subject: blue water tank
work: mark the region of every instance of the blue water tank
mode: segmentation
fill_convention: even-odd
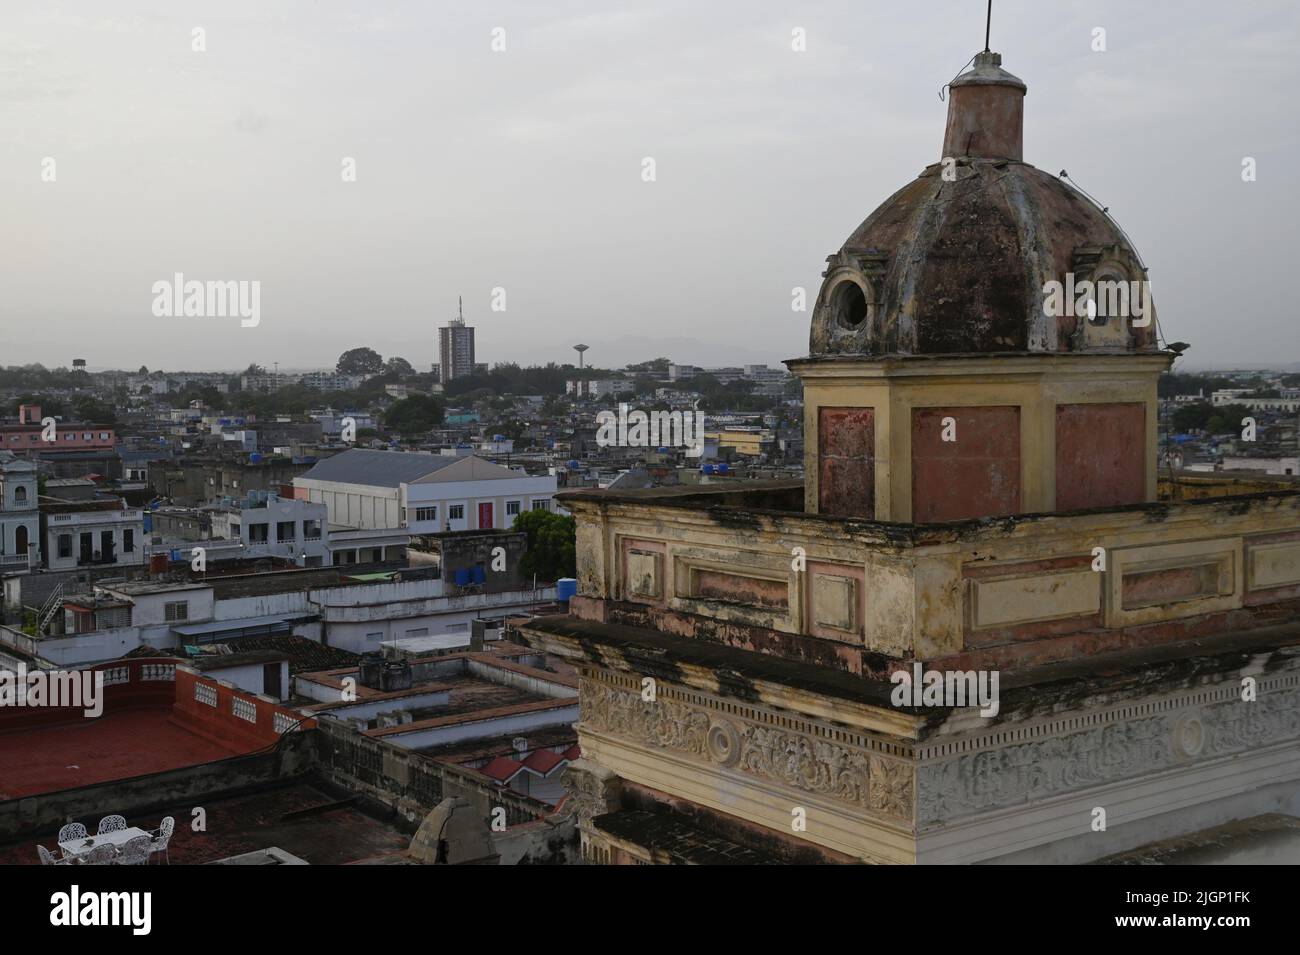
[[[716,467],[716,473],[725,475],[729,473],[729,465],[726,463],[718,463]]]
[[[662,446],[657,449],[658,453],[663,454],[669,453],[669,448],[665,446]]]
[[[576,578],[561,578],[556,582],[557,595],[557,599],[561,601],[567,601],[576,596],[578,590]]]
[[[570,459],[567,463],[567,467],[571,470],[576,470],[581,468],[581,463],[576,459]]]
[[[471,579],[474,584],[483,584],[486,580],[486,574],[485,569],[481,566],[476,566],[471,569]]]
[[[502,434],[495,434],[493,437],[493,441],[500,442],[505,440],[505,436]]]
[[[262,455],[258,452],[252,452],[250,455],[250,463],[260,463],[262,460]]]
[[[454,573],[454,581],[457,586],[465,586],[469,584],[470,580],[470,572],[468,568],[457,568]]]
[[[700,469],[703,474],[710,475],[715,473],[715,466],[712,464],[703,464]]]
[[[177,549],[170,550],[169,558],[171,562],[181,562],[181,551]]]

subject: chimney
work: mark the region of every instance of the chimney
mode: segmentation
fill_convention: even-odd
[[[1022,160],[1023,134],[1023,102],[1027,87],[1020,79],[1001,69],[1001,54],[985,51],[976,55],[972,68],[953,81],[949,87],[949,104],[942,157],[960,157]]]

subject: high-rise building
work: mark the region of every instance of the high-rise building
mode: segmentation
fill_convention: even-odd
[[[466,325],[463,315],[463,302],[458,298],[458,317],[439,329],[440,360],[439,381],[444,385],[454,378],[467,376],[473,374],[475,369],[474,327]]]

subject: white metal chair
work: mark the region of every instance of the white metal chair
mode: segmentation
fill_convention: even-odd
[[[160,828],[154,833],[150,848],[150,853],[163,853],[168,865],[169,861],[168,847],[170,839],[174,831],[175,822],[174,817],[168,816],[161,821]]]
[[[148,862],[152,840],[146,833],[128,840],[121,848],[115,862],[120,865],[140,865]]]
[[[38,852],[42,865],[70,865],[72,860],[69,858],[57,858],[42,845],[37,845]]]
[[[76,822],[71,822],[64,825],[60,830],[58,836],[58,841],[63,842],[70,841],[74,839],[84,839],[87,835],[87,830],[83,823]]]
[[[98,834],[104,834],[123,830],[127,828],[125,817],[121,815],[109,815],[101,819],[98,828]]]
[[[92,848],[90,852],[81,858],[81,864],[88,865],[107,865],[116,863],[117,851],[115,847],[107,842]]]

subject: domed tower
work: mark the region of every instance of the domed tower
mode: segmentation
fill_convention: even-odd
[[[1024,83],[1001,68],[1001,55],[986,51],[951,85],[942,157],[876,209],[829,259],[812,317],[809,358],[787,362],[805,386],[806,508],[810,512],[919,523],[1120,505],[1156,499],[1156,382],[1174,357],[1157,346],[1156,323],[1143,265],[1123,232],[1100,208],[1073,188],[1022,160]]]

